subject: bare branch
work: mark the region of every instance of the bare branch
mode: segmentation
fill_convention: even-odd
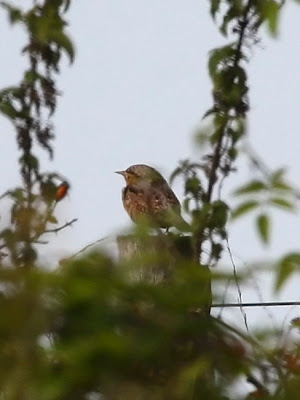
[[[40,244],[44,245],[48,244],[48,241],[35,240],[32,242],[36,244]]]
[[[109,236],[105,237],[104,237],[97,240],[87,245],[70,257],[67,259],[69,260],[74,258],[80,254],[81,254],[87,250],[89,248],[97,244],[102,242],[107,239],[108,239]]]
[[[243,317],[245,326],[249,334],[250,334],[250,332],[247,319],[247,315],[243,309],[242,304],[243,303],[242,298],[242,294],[241,289],[239,284],[238,279],[236,268],[236,266],[231,249],[230,247],[228,238],[226,239],[227,245],[227,249],[229,253],[230,259],[233,267],[233,271],[234,279],[237,289],[238,293],[238,299],[241,306],[240,305],[240,310]]]
[[[43,234],[48,233],[56,233],[64,229],[69,226],[73,226],[71,225],[76,222],[79,219],[75,218],[74,219],[57,228],[45,230],[43,233]]]

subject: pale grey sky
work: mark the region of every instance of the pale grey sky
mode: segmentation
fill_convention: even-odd
[[[67,18],[70,23],[69,30],[77,49],[75,64],[70,67],[66,61],[59,83],[63,93],[55,118],[56,129],[55,158],[51,164],[45,159],[44,168],[58,170],[69,179],[72,185],[70,196],[58,208],[62,223],[76,216],[80,219],[73,227],[54,237],[47,254],[53,258],[72,253],[98,238],[114,234],[131,223],[121,204],[122,179],[112,172],[136,163],[146,163],[159,168],[167,177],[180,160],[189,157],[197,159],[199,153],[193,141],[193,133],[203,114],[212,104],[210,83],[207,71],[208,51],[225,43],[208,15],[208,3],[201,0],[185,2],[177,0],[138,0],[100,1],[76,0],[73,4]],[[300,110],[300,41],[298,35],[300,8],[290,0],[282,19],[279,38],[275,41],[264,34],[261,45],[253,50],[249,70],[251,109],[249,116],[249,140],[271,167],[288,166],[292,181],[299,183],[299,163],[300,143],[298,137]],[[275,213],[272,245],[265,250],[257,240],[251,218],[235,224],[231,230],[232,251],[245,261],[275,257],[286,251],[299,249],[299,216]],[[20,28],[9,29],[3,10],[0,17],[0,44],[2,53],[0,87],[8,86],[18,82],[26,64],[19,54],[25,36]],[[7,121],[0,117],[1,140],[0,157],[4,173],[0,182],[1,193],[18,182],[16,146],[12,129]],[[252,175],[243,164],[225,189],[227,193]],[[299,282],[292,283],[282,296],[297,299]],[[261,282],[266,301],[270,295],[265,282]],[[246,299],[256,300],[254,291],[244,295]],[[175,187],[180,196],[180,187]],[[237,258],[237,266],[242,265]]]

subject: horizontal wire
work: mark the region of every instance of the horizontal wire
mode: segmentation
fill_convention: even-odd
[[[222,307],[226,308],[235,307],[241,308],[242,307],[268,307],[283,306],[281,307],[288,306],[298,306],[300,305],[300,301],[287,301],[285,302],[263,302],[243,303],[216,303],[211,305],[212,308],[218,308]]]

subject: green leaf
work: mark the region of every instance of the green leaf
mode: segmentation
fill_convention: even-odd
[[[212,246],[211,251],[211,255],[215,260],[219,260],[221,256],[223,249],[223,248],[222,244],[218,243],[213,243]]]
[[[278,190],[292,193],[293,192],[293,188],[288,184],[283,182],[278,182],[274,184],[273,183],[272,188]]]
[[[53,31],[49,32],[49,39],[56,43],[59,47],[63,48],[68,55],[71,63],[74,61],[75,52],[73,44],[69,37],[63,32],[61,31]]]
[[[10,119],[14,119],[20,115],[20,114],[16,109],[13,104],[13,100],[15,99],[19,99],[20,97],[20,91],[21,91],[19,87],[8,87],[0,91],[0,112],[1,112]]]
[[[191,198],[187,197],[186,197],[183,202],[182,205],[182,207],[185,212],[189,212],[190,210],[190,204]]]
[[[284,176],[286,172],[287,171],[283,168],[281,168],[273,173],[271,177],[271,187],[277,190],[281,190],[286,191],[293,192],[293,188],[284,180]]]
[[[252,193],[259,192],[267,189],[267,187],[265,183],[261,181],[257,180],[253,180],[251,181],[245,185],[242,186],[236,190],[235,190],[233,194],[237,196]]]
[[[277,278],[275,286],[276,291],[280,290],[284,284],[294,271],[300,268],[300,253],[289,253],[289,254],[282,258],[278,264],[277,269],[278,269]]]
[[[215,144],[218,141],[220,137],[223,133],[223,127],[216,127],[214,131],[212,133],[210,137],[210,139],[209,139],[211,144]]]
[[[290,323],[293,327],[300,328],[300,319],[299,317],[295,317],[295,319],[294,317]]]
[[[51,202],[55,200],[57,188],[56,184],[49,178],[49,179],[40,183],[40,189],[41,195],[44,201],[49,202]]]
[[[268,23],[270,32],[275,36],[277,35],[278,31],[278,24],[281,6],[275,1],[271,1],[269,6],[268,19]]]
[[[223,22],[220,28],[220,32],[224,35],[227,36],[227,30],[229,23],[237,17],[241,17],[244,11],[244,8],[241,0],[232,0],[229,2],[230,6],[230,7],[225,15],[224,14]]]
[[[182,205],[183,210],[188,213],[190,210],[190,203],[191,199],[190,197],[186,197],[183,202]]]
[[[209,57],[208,67],[210,76],[213,79],[218,71],[218,67],[219,68],[221,63],[224,63],[233,57],[234,57],[236,51],[235,50],[232,43],[229,45],[225,46],[212,50]]]
[[[17,201],[18,202],[22,202],[25,198],[25,190],[21,188],[17,188],[17,189],[10,191],[7,194],[9,197]]]
[[[270,240],[270,220],[269,216],[265,215],[266,214],[262,214],[258,216],[256,221],[257,225],[257,229],[261,239],[265,244],[268,244]]]
[[[194,177],[188,178],[185,183],[185,194],[191,193],[192,194],[195,196],[198,194],[201,189],[201,184],[199,179],[195,176]]]
[[[55,224],[59,223],[58,222],[58,221],[54,215],[50,215],[48,218],[48,222]]]
[[[216,113],[216,109],[214,107],[210,109],[205,112],[202,118],[202,120],[203,120],[209,116]]]
[[[249,200],[241,204],[236,208],[232,211],[231,218],[232,220],[236,219],[241,216],[248,213],[253,210],[259,206],[259,204],[257,201],[253,200]]]
[[[281,168],[277,170],[273,173],[272,172],[271,178],[271,182],[273,183],[278,181],[282,181],[283,176],[286,174],[286,170],[285,168]]]
[[[212,219],[211,224],[212,222],[212,227],[217,228],[223,228],[225,225],[227,221],[228,217],[228,212],[229,208],[225,202],[221,201],[215,201],[212,205]]]
[[[23,15],[20,9],[17,8],[10,5],[9,3],[5,2],[1,2],[0,5],[8,11],[10,23],[13,24],[19,21],[23,21]]]
[[[31,84],[41,77],[37,72],[30,69],[24,73],[24,80],[26,84]]]
[[[172,173],[169,179],[170,183],[172,184],[177,177],[181,174],[183,173],[183,171],[181,167],[177,167]]]
[[[215,16],[218,11],[220,6],[221,0],[211,0],[211,5],[210,12],[213,18],[215,18]]]
[[[281,8],[279,3],[274,0],[264,0],[262,4],[261,13],[262,17],[267,21],[268,27],[271,34],[271,35],[276,36],[278,32],[278,22]]]
[[[238,154],[238,149],[234,147],[233,147],[228,150],[228,154],[229,158],[233,161],[237,158]]]
[[[10,119],[14,119],[18,116],[18,112],[11,103],[7,100],[8,101],[1,101],[0,104],[0,112]]]
[[[286,199],[278,197],[274,197],[270,199],[270,203],[273,205],[286,210],[293,211],[295,210],[295,204],[294,204],[290,201]]]

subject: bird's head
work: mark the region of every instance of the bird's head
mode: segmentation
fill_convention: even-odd
[[[123,171],[116,171],[116,173],[122,175],[125,179],[127,185],[135,185],[141,183],[157,184],[165,182],[165,181],[161,174],[153,168],[146,165],[140,164],[136,164],[138,165],[133,165]]]

